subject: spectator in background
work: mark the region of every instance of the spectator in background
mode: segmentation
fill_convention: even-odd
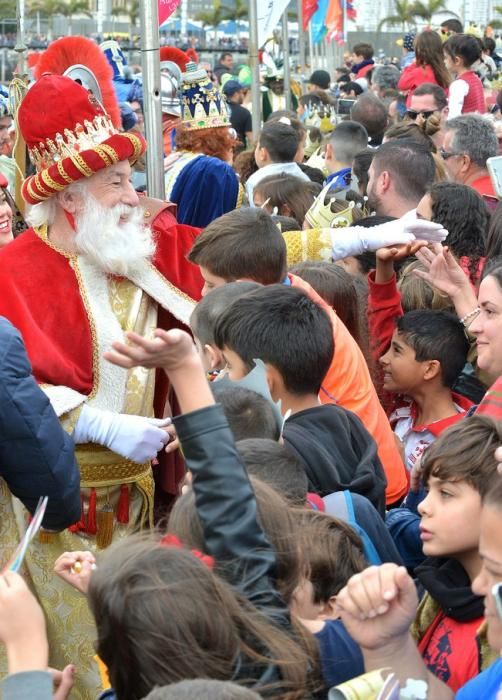
[[[492,198],[496,197],[486,165],[487,159],[498,155],[498,140],[492,123],[482,116],[473,114],[467,114],[447,121],[441,153],[447,172],[451,180],[470,186],[483,196]]]
[[[220,84],[222,75],[226,73],[233,74],[234,63],[232,54],[228,52],[223,52],[220,56],[218,64],[214,67],[213,73]]]
[[[325,158],[326,167],[330,173],[325,183],[331,183],[333,188],[341,188],[346,189],[350,187],[352,174],[352,163],[357,153],[366,149],[368,144],[368,133],[363,125],[354,121],[346,121],[340,123],[332,133],[326,145]]]
[[[411,101],[411,95],[418,86],[424,83],[430,83],[437,84],[446,91],[450,83],[450,79],[449,74],[445,66],[442,53],[442,44],[438,35],[430,30],[426,30],[418,35],[415,40],[415,63],[410,65],[403,70],[397,86],[399,90],[407,92],[407,106],[409,106]]]
[[[314,71],[311,75],[308,81],[308,92],[319,91],[325,91],[329,90],[331,81],[329,72],[321,69]]]
[[[358,43],[353,48],[353,60],[351,76],[353,80],[367,77],[368,72],[372,70],[375,63],[373,59],[374,51],[373,47],[367,43]]]
[[[444,135],[444,128],[448,115],[448,104],[446,95],[444,90],[437,85],[430,83],[424,83],[415,89],[411,96],[410,102],[406,112],[407,119],[417,123],[432,140],[438,149],[442,146]]]
[[[368,171],[369,177],[367,189],[369,207],[379,215],[400,217],[415,209],[427,190],[432,184],[435,172],[435,164],[430,150],[423,145],[410,139],[393,139],[376,150],[375,155]]]
[[[494,39],[490,37],[485,37],[483,40],[483,50],[485,54],[491,58],[495,65],[497,70],[500,68],[502,61],[501,57],[498,54],[496,48],[496,43]]]
[[[446,39],[450,36],[463,33],[464,29],[462,23],[457,19],[451,18],[453,19],[448,19],[442,22],[440,26],[440,32],[443,38]]]
[[[371,86],[371,91],[378,97],[382,99],[386,96],[386,91],[390,89],[396,90],[400,75],[399,71],[396,66],[390,64],[386,65],[376,66],[372,73]]]
[[[379,146],[382,142],[384,133],[388,123],[388,115],[386,105],[379,98],[372,94],[363,94],[358,98],[351,111],[351,119],[358,122],[363,125],[368,133],[370,146]]]
[[[414,62],[415,58],[415,51],[414,47],[415,33],[408,33],[404,35],[403,40],[399,40],[395,43],[402,45],[402,51],[403,55],[400,61],[400,68],[403,69],[410,65]]]
[[[230,112],[230,122],[237,134],[239,141],[241,141],[245,148],[251,144],[252,140],[252,120],[250,112],[243,106],[244,96],[244,88],[237,80],[228,80],[223,86],[222,91],[226,99]]]
[[[363,93],[363,89],[360,84],[354,81],[350,81],[346,83],[343,83],[340,87],[340,97],[343,99],[357,99],[357,97]]]

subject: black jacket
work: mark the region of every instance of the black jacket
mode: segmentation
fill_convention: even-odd
[[[31,374],[31,369],[20,334],[6,319],[0,317],[0,473],[12,493],[33,513],[41,496],[48,496],[49,500],[42,526],[52,530],[62,530],[79,520],[81,511],[80,496],[80,475],[74,455],[74,444],[70,436],[65,433],[48,399],[39,387]]]
[[[188,468],[192,473],[192,487],[194,491],[197,511],[203,527],[206,551],[216,559],[218,572],[236,591],[248,600],[274,623],[287,632],[291,632],[291,622],[288,608],[276,587],[276,558],[275,553],[258,522],[255,496],[243,464],[236,450],[234,439],[221,405],[214,405],[173,419]],[[246,659],[240,658],[237,663],[233,680],[255,679],[258,685],[280,682],[280,674],[278,668],[272,665],[257,668],[255,663],[247,664]]]
[[[347,489],[366,497],[383,516],[385,509],[385,496],[386,478],[377,451],[377,445],[357,415],[337,405],[330,404],[304,410],[294,414],[285,421],[283,432],[284,443],[304,465],[309,483],[309,490],[317,493],[323,497],[333,492]]]

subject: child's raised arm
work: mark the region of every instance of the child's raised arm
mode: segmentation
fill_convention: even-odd
[[[162,331],[156,329],[154,340],[148,340],[132,333],[126,334],[131,346],[115,342],[112,351],[105,354],[106,359],[127,368],[137,365],[148,367],[162,367],[167,373],[175,391],[183,414],[173,419],[187,465],[193,476],[192,487],[195,495],[197,511],[203,526],[206,550],[222,566],[220,573],[257,607],[270,614],[282,625],[289,626],[288,610],[274,586],[276,575],[276,555],[258,523],[255,496],[243,464],[236,450],[235,442],[222,408],[215,403],[201,363],[190,336],[181,330]]]

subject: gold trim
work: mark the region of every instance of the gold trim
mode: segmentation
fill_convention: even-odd
[[[127,137],[130,141],[133,147],[134,151],[132,158],[137,160],[141,154],[142,148],[142,141],[138,137],[133,134],[129,133],[124,133],[123,136]]]
[[[190,303],[195,305],[197,302],[179,289],[174,285],[166,278],[162,274],[153,264],[149,262],[148,265],[155,274],[163,281],[166,286],[178,296],[182,298]]]
[[[244,188],[241,182],[239,182],[238,185],[238,191],[236,207],[234,208],[239,208],[242,206],[245,192]]]
[[[112,147],[107,144],[101,143],[98,148],[104,151],[109,156],[112,161],[112,163],[116,163],[119,162],[119,156],[117,152]]]
[[[33,190],[33,177],[30,177],[27,181],[27,187],[28,193],[32,199],[34,199],[40,201],[40,202],[45,201],[46,198],[44,196],[40,195]]]
[[[72,184],[74,181],[66,172],[64,169],[62,161],[58,161],[57,164],[57,168],[60,175],[68,184]]]
[[[47,224],[44,224],[39,227],[34,228],[35,232],[44,243],[61,255],[68,259],[72,261],[72,268],[75,261],[76,263],[76,256],[69,253],[51,242],[48,236],[48,228]]]
[[[95,145],[94,150],[101,158],[105,164],[106,167],[110,167],[112,165],[112,161],[107,153],[100,146],[96,146]]]
[[[70,157],[73,163],[77,169],[81,172],[84,177],[91,177],[94,173],[91,168],[87,165],[81,156],[75,153],[73,153]]]
[[[91,336],[92,350],[93,385],[91,392],[88,397],[88,401],[94,398],[98,393],[100,378],[100,357],[98,337],[95,320],[91,312],[91,307],[78,263],[78,258],[75,256],[72,267],[76,277],[83,305],[88,319]]]
[[[44,188],[40,180],[40,177],[38,173],[35,177],[34,182],[35,182],[37,187],[47,198],[52,196],[54,193],[50,192]]]
[[[39,175],[46,185],[57,191],[61,191],[65,189],[65,185],[62,185],[53,180],[51,176],[49,175],[48,170],[42,170]]]

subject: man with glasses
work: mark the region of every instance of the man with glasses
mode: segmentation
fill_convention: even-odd
[[[406,113],[407,119],[415,122],[428,133],[433,129],[427,129],[426,122],[433,117],[439,123],[440,129],[435,133],[429,134],[437,147],[439,148],[442,144],[444,136],[443,130],[448,114],[448,104],[445,92],[440,86],[430,83],[424,83],[415,89],[411,96],[410,103]]]
[[[471,187],[484,197],[489,199],[496,197],[486,165],[487,159],[498,155],[498,140],[492,123],[482,116],[473,114],[467,114],[452,119],[446,122],[443,144],[440,152],[449,178],[454,181]]]

